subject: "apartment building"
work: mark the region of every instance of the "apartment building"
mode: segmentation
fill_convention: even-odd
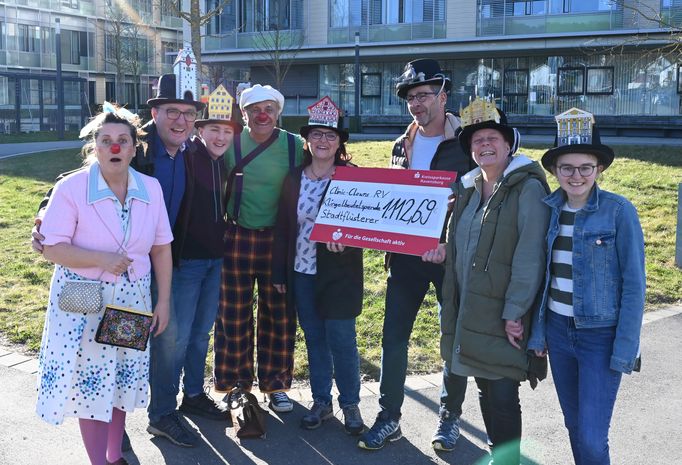
[[[57,99],[56,84],[57,48],[56,27],[59,18],[61,63],[64,88],[65,124],[67,131],[80,129],[89,116],[92,108],[104,99],[124,103],[130,108],[139,108],[149,97],[159,75],[172,71],[172,64],[182,44],[182,25],[180,19],[172,15],[171,9],[159,7],[159,0],[130,0],[123,2],[111,0],[0,0],[0,134],[7,133],[57,130]]]
[[[395,96],[394,81],[407,61],[424,56],[438,59],[453,83],[448,107],[457,110],[476,95],[493,96],[514,123],[527,132],[550,132],[553,125],[552,116],[576,105],[597,115],[606,133],[682,136],[681,78],[680,73],[681,52],[659,48],[682,38],[670,33],[665,24],[682,24],[682,0],[231,0],[207,27],[203,53],[203,62],[221,67],[227,79],[272,83],[273,54],[262,46],[275,35],[286,46],[280,57],[293,62],[280,87],[287,99],[285,115],[304,115],[308,105],[327,94],[350,115],[356,114],[356,92],[360,94],[358,113],[365,131],[383,131],[402,127],[409,118],[405,104]],[[359,80],[355,76],[356,51],[359,56]],[[207,0],[206,7],[213,8],[221,0]]]

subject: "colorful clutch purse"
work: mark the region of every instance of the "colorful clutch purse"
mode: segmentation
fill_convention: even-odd
[[[98,327],[95,338],[96,342],[120,347],[133,349],[145,351],[149,337],[153,314],[150,312],[141,311],[125,307],[110,305],[106,305],[103,317]]]

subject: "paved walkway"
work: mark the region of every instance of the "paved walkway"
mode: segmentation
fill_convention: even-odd
[[[462,419],[462,435],[453,453],[437,454],[430,448],[430,439],[437,417],[440,375],[409,377],[401,422],[404,438],[373,454],[356,448],[356,439],[344,434],[340,414],[315,431],[304,431],[297,426],[310,398],[309,390],[302,388],[293,391],[292,396],[296,401],[294,412],[285,414],[270,412],[268,420],[268,437],[264,440],[236,440],[232,429],[223,424],[190,417],[187,421],[201,434],[202,444],[194,449],[183,449],[172,445],[166,440],[152,438],[145,431],[147,423],[145,412],[140,410],[129,416],[127,426],[134,450],[125,456],[131,464],[155,464],[308,465],[431,464],[478,465],[487,463],[484,429],[477,406],[475,384],[470,381]],[[674,306],[647,313],[642,335],[643,372],[624,377],[615,410],[610,440],[613,464],[621,465],[660,465],[678,462],[682,454],[682,355],[678,341],[682,330],[682,307]],[[33,464],[70,465],[87,463],[76,421],[69,419],[59,428],[42,423],[34,414],[36,359],[0,348],[0,382],[3,389],[0,398],[0,464]],[[550,375],[534,392],[524,382],[520,392],[524,417],[523,464],[563,465],[571,463],[570,448]],[[371,424],[378,410],[376,383],[365,383],[363,387],[362,409],[366,422]]]
[[[0,159],[10,158],[22,155],[41,152],[74,148],[79,150],[83,145],[83,141],[79,140],[61,141],[39,142],[20,143],[4,144],[0,143]]]

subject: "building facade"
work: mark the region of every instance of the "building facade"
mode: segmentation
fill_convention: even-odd
[[[57,42],[59,42],[64,86],[65,130],[75,131],[81,128],[91,113],[92,108],[106,99],[124,104],[131,109],[139,109],[152,94],[158,75],[172,71],[172,64],[182,46],[182,26],[180,18],[171,15],[172,9],[159,7],[159,0],[129,0],[125,2],[110,0],[0,0],[0,134],[8,133],[56,130],[57,116],[56,70],[57,64]],[[57,39],[57,19],[59,19],[59,39]]]
[[[646,134],[666,136],[682,135],[681,76],[682,53],[673,46],[682,36],[669,32],[667,25],[682,24],[682,0],[272,0],[231,0],[207,26],[202,56],[204,64],[221,67],[226,79],[277,84],[276,65],[291,64],[279,87],[287,98],[284,115],[305,115],[307,106],[327,94],[350,115],[360,114],[364,132],[402,128],[409,119],[406,106],[394,93],[394,78],[400,75],[405,62],[422,57],[437,58],[453,83],[448,107],[457,110],[475,96],[492,96],[514,123],[527,132],[551,132],[555,126],[552,116],[575,106],[596,114],[606,134]],[[214,8],[221,0],[206,0],[205,8]],[[355,73],[356,58],[361,69],[356,83]],[[356,91],[360,96],[359,109],[355,109]],[[274,44],[280,44],[280,53],[273,53]]]

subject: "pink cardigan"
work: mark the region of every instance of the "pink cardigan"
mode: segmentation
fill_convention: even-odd
[[[44,245],[54,245],[60,243],[68,243],[82,248],[99,251],[117,252],[124,239],[124,235],[117,212],[111,197],[113,195],[99,173],[99,165],[96,163],[65,177],[56,184],[48,204],[43,218],[40,232],[45,236]],[[133,260],[130,279],[135,280],[144,276],[151,270],[150,251],[153,245],[169,244],[173,239],[161,187],[157,180],[129,168],[128,195],[132,197],[129,226],[130,230],[129,239],[125,247],[128,256]],[[112,282],[116,280],[115,276],[96,267],[88,268],[70,268],[73,272],[91,279],[98,279],[102,273],[102,280]]]

